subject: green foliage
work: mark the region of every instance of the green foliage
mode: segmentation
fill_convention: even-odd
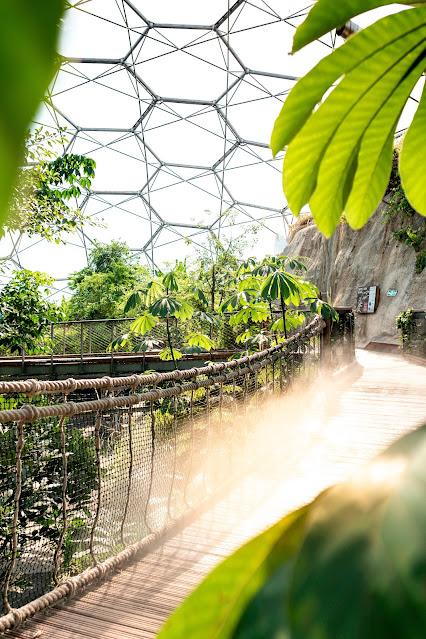
[[[420,249],[420,247],[426,236],[424,229],[420,228],[416,228],[409,226],[407,226],[393,232],[393,236],[398,240],[413,248],[417,253]]]
[[[419,251],[416,257],[416,261],[415,270],[416,274],[420,274],[424,269],[426,266],[426,251],[424,250],[420,250],[422,251]]]
[[[201,333],[191,333],[188,337],[188,342],[189,346],[196,346],[207,351],[213,349],[215,345],[213,340],[206,335]]]
[[[401,214],[406,217],[414,217],[415,211],[407,199],[401,183],[401,178],[398,165],[399,165],[399,153],[396,147],[393,151],[392,168],[388,186],[391,197],[388,209],[384,215],[388,218],[392,218],[397,214]]]
[[[135,319],[131,326],[131,331],[137,334],[144,335],[150,331],[158,322],[158,319],[152,314],[147,311]]]
[[[398,317],[397,315],[396,322],[396,326],[401,332],[400,340],[404,343],[411,340],[413,333],[415,325],[414,317],[412,310],[403,311]]]
[[[206,322],[217,327],[221,325],[221,323],[217,316],[207,312],[201,311],[195,311],[193,315],[194,317],[198,318],[202,322]]]
[[[49,344],[49,338],[45,333],[50,323],[62,319],[62,313],[56,305],[46,300],[45,295],[51,293],[47,287],[53,282],[46,274],[23,269],[13,272],[13,279],[0,291],[0,348],[7,353],[20,354],[24,348],[27,353],[36,353],[45,349]]]
[[[261,330],[258,332],[253,332],[250,328],[239,335],[237,337],[235,342],[243,344],[250,353],[253,350],[261,350],[270,346],[272,340],[270,335],[265,330]],[[272,326],[271,330],[275,330]],[[281,328],[281,332],[284,330]],[[277,320],[282,322],[282,320]]]
[[[172,346],[173,347],[167,347],[162,350],[159,355],[160,359],[164,361],[179,360],[183,357],[183,353],[178,350]]]
[[[415,215],[415,211],[407,199],[401,183],[401,179],[398,166],[398,161],[399,153],[395,148],[394,150],[391,176],[388,187],[391,197],[388,209],[384,214],[388,221],[396,216],[400,217],[400,229],[393,231],[393,236],[399,241],[411,246],[417,254],[416,258],[415,273],[420,274],[426,265],[426,252],[420,248],[426,239],[426,223],[419,227],[413,227],[407,223],[407,218],[411,218]]]
[[[306,297],[302,282],[289,273],[277,270],[268,276],[260,292],[261,297],[265,299],[282,300],[287,304],[299,305],[302,299]],[[313,287],[310,292],[314,294]]]
[[[357,474],[356,478],[333,488],[319,500],[310,518],[307,534],[300,549],[294,569],[289,600],[290,618],[294,639],[309,639],[315,637],[357,637],[371,639],[402,637],[419,638],[425,635],[426,617],[424,578],[426,563],[424,539],[425,505],[423,497],[426,480],[426,427],[404,437]]]
[[[61,242],[63,233],[72,233],[84,223],[94,226],[99,224],[83,214],[79,209],[71,208],[67,202],[72,198],[76,200],[82,193],[81,189],[90,189],[91,180],[94,176],[95,161],[84,156],[65,154],[55,159],[54,146],[64,145],[66,141],[63,128],[54,133],[46,132],[40,127],[32,133],[28,133],[26,143],[26,157],[28,164],[19,171],[18,180],[14,189],[3,231],[17,231],[31,236],[38,235],[49,241]]]
[[[0,57],[2,61],[0,75],[2,90],[0,100],[0,227],[4,226],[7,213],[7,205],[17,178],[18,165],[23,161],[25,140],[27,130],[54,72],[55,55],[60,19],[65,6],[63,0],[46,0],[41,3],[35,3],[31,0],[16,0],[3,3],[0,33]]]
[[[326,302],[319,299],[315,299],[311,302],[310,307],[311,311],[318,314],[321,314],[324,319],[328,319],[330,318],[334,320],[338,320],[338,314],[332,306]]]
[[[272,320],[273,302],[279,302],[282,314],[282,318],[274,321],[270,327],[271,331],[278,333],[283,333],[287,338],[287,331],[301,325],[305,319],[305,314],[293,310],[289,310],[288,305],[296,305],[309,303],[314,304],[313,300],[317,301],[317,312],[329,313],[331,308],[326,303],[323,307],[317,298],[318,290],[314,285],[287,271],[286,268],[306,270],[306,264],[298,258],[292,258],[284,256],[266,256],[258,265],[252,258],[244,263],[237,273],[236,283],[239,289],[232,296],[224,301],[219,309],[221,313],[228,312],[233,312],[229,320],[230,326],[259,324]],[[252,332],[250,327],[248,334],[245,330],[237,339],[237,343],[244,343],[249,346],[265,343],[265,336],[262,329]]]
[[[242,232],[227,234],[223,231],[219,239],[214,233],[208,234],[206,245],[196,249],[197,255],[193,268],[188,270],[189,277],[193,282],[192,287],[201,290],[205,296],[203,300],[195,293],[195,305],[198,310],[207,310],[207,304],[211,313],[217,311],[225,299],[229,297],[235,290],[233,281],[238,270],[244,266],[241,262],[241,256],[252,244],[258,229],[258,225],[247,225]],[[231,209],[222,216],[222,222],[232,229],[234,225],[236,213]],[[249,258],[244,262],[249,265],[253,258]]]
[[[132,323],[130,336],[125,336],[125,343],[131,342],[134,335],[146,335],[158,322],[157,318],[164,319],[166,323],[167,339],[168,346],[160,352],[160,358],[166,361],[172,359],[177,369],[176,361],[182,358],[183,354],[174,347],[172,342],[169,321],[171,317],[181,320],[191,319],[195,309],[185,300],[176,298],[176,294],[179,290],[179,279],[186,275],[186,264],[176,262],[175,269],[164,274],[160,273],[156,276],[161,277],[161,281],[155,279],[148,282],[146,289],[134,292],[129,298],[124,309],[129,310],[147,304],[147,310]],[[109,348],[117,348],[121,344],[116,340]],[[195,342],[189,346],[199,347]],[[139,349],[137,344],[135,350]],[[150,350],[146,348],[140,350]]]
[[[299,270],[307,270],[304,262],[296,258],[268,256],[258,265],[253,257],[245,261],[234,271],[231,283],[228,283],[225,290],[232,290],[231,296],[222,300],[219,310],[222,315],[230,312],[229,327],[244,326],[250,330],[243,337],[235,335],[234,339],[250,348],[260,348],[271,341],[271,335],[266,334],[267,327],[262,324],[270,324],[273,311],[272,303],[275,299],[280,302],[284,320],[273,323],[269,329],[276,333],[281,333],[301,325],[305,319],[305,314],[284,307],[287,304],[311,303],[318,293],[317,288],[299,277],[286,271],[286,267]],[[181,348],[178,355],[205,352],[215,347],[212,332],[213,328],[220,328],[223,324],[215,314],[206,311],[207,297],[202,289],[197,286],[188,285],[191,280],[186,263],[176,263],[174,269],[166,273],[157,273],[155,278],[148,283],[145,289],[137,289],[129,297],[124,310],[129,311],[139,307],[145,309],[131,327],[131,333],[117,339],[111,344],[112,348],[134,343],[133,337],[148,334],[154,326],[154,318],[165,319],[167,335],[167,347],[163,352],[162,359],[173,359],[175,348],[172,342],[169,321],[172,316],[181,322],[193,318],[209,325],[210,335],[205,334],[203,330],[192,330],[186,338],[186,343]],[[330,306],[324,303],[316,306],[327,318],[332,311]],[[190,296],[193,304],[204,306],[203,310],[196,310],[184,295]],[[275,341],[280,340],[279,335],[274,335]]]
[[[17,182],[13,191],[2,234],[7,230],[26,234],[30,237],[37,235],[49,241],[61,242],[63,233],[72,233],[83,224],[98,225],[92,219],[86,216],[78,209],[72,209],[66,202],[81,195],[81,187],[89,190],[94,173],[95,162],[84,156],[64,155],[53,160],[55,146],[65,143],[64,130],[52,133],[39,128],[32,133],[28,133],[26,141],[26,160],[31,163],[20,169]]]
[[[58,417],[46,420],[39,420],[26,430],[24,447],[22,455],[23,480],[20,501],[21,507],[18,534],[20,547],[25,550],[25,545],[39,543],[41,547],[56,547],[63,526],[62,515],[62,474],[61,437]],[[68,529],[63,545],[63,568],[69,568],[80,545],[80,540],[87,535],[92,519],[92,514],[89,510],[92,492],[97,488],[96,452],[93,438],[88,438],[77,429],[67,426],[67,495]],[[3,423],[0,427],[0,449],[3,453],[0,468],[0,565],[8,558],[9,552],[15,483],[16,450],[13,444],[16,440],[16,425]]]
[[[126,295],[139,284],[144,284],[149,277],[147,268],[138,264],[136,259],[125,243],[114,240],[107,244],[97,243],[90,250],[88,260],[88,266],[70,275],[70,288],[74,292],[67,305],[68,314],[70,319],[98,319],[122,317],[123,313],[134,308],[141,298],[139,292],[133,294],[131,298],[136,298],[133,306],[125,305]]]
[[[230,326],[238,325],[243,323],[246,324],[250,322],[256,323],[263,322],[270,318],[270,312],[268,307],[264,302],[251,302],[246,304],[238,311],[230,317],[229,322]]]
[[[392,162],[393,138],[401,112],[411,92],[425,68],[426,7],[422,6],[385,17],[354,35],[342,46],[325,58],[296,85],[285,102],[274,128],[271,144],[274,154],[287,145],[283,173],[284,191],[292,212],[297,215],[308,202],[319,229],[328,237],[332,234],[343,212],[352,228],[360,228],[375,210],[387,188]],[[404,142],[400,162],[402,181],[408,200],[417,211],[426,215],[425,183],[423,176],[426,168],[422,142],[426,135],[424,97]],[[344,0],[338,3],[331,0],[318,0],[308,17],[295,34],[294,52],[314,39],[313,34],[323,33],[342,24],[342,16],[351,17],[367,10],[390,3],[377,0],[359,2]],[[325,94],[334,86],[332,92],[324,99]]]
[[[238,550],[215,569],[168,620],[159,635],[159,639],[205,639],[252,639],[256,637],[271,637],[283,639],[399,639],[403,637],[423,639],[426,620],[426,597],[424,586],[426,555],[424,541],[426,465],[426,425],[402,438],[365,466],[352,478],[327,490],[305,507],[292,513]]]

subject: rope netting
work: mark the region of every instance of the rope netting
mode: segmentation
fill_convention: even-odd
[[[256,424],[256,408],[275,394],[286,392],[290,385],[302,378],[308,383],[315,378],[325,358],[334,369],[349,361],[353,350],[352,320],[342,320],[339,333],[329,338],[322,319],[317,317],[299,333],[286,341],[246,357],[195,369],[124,377],[80,380],[2,382],[0,386],[3,408],[0,413],[0,585],[2,594],[0,606],[0,632],[13,628],[31,615],[67,597],[154,545],[166,534],[177,529],[205,503],[207,496],[217,494],[241,470],[245,447]]]

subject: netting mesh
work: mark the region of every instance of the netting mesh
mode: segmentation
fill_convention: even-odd
[[[98,565],[155,532],[161,533],[169,523],[180,519],[202,503],[208,495],[213,495],[244,467],[245,452],[256,425],[256,410],[275,394],[286,392],[292,383],[308,383],[317,375],[323,352],[323,320],[317,319],[289,341],[251,356],[201,369],[146,376],[124,378],[106,388],[105,380],[80,380],[80,386],[91,384],[98,387],[75,389],[76,382],[43,382],[38,386],[18,381],[24,390],[31,385],[33,396],[28,398],[24,392],[4,395],[3,409],[0,413],[0,581],[2,593],[3,630],[17,622],[11,611],[31,602],[89,568]],[[331,351],[341,348],[340,341],[351,341],[351,322],[342,323],[341,335],[331,342]],[[45,392],[62,383],[62,392]],[[38,609],[47,603],[39,600]]]

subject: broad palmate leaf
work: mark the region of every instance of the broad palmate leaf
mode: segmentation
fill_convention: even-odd
[[[298,215],[302,207],[308,203],[319,228],[327,236],[331,236],[344,211],[352,228],[360,228],[374,211],[384,194],[390,176],[392,157],[392,140],[402,110],[412,90],[425,68],[426,42],[426,7],[419,7],[386,17],[357,34],[339,49],[323,60],[297,84],[286,101],[274,128],[271,144],[274,153],[288,145],[284,162],[283,179],[284,190],[292,212]],[[426,201],[422,197],[418,182],[424,182],[426,155],[418,151],[416,165],[410,164],[410,177],[401,163],[402,182],[407,185],[406,195],[416,200],[416,209],[426,215]],[[316,107],[330,87],[339,79],[341,80],[317,110]],[[417,131],[422,131],[424,120],[420,115],[411,126]]]
[[[293,557],[300,543],[309,506],[305,507],[287,516],[271,528],[243,546],[235,553],[223,562],[211,573],[170,618],[156,639],[230,639],[246,607],[250,600],[282,563]]]
[[[188,344],[191,346],[196,346],[206,350],[206,351],[214,349],[215,345],[212,339],[208,336],[204,334],[200,333],[191,333],[188,337]]]
[[[148,332],[158,323],[158,319],[149,313],[145,311],[141,316],[134,320],[134,321],[131,325],[131,331],[135,333],[135,334],[144,335]]]

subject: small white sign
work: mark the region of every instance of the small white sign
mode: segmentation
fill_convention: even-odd
[[[377,287],[375,286],[371,286],[369,292],[368,303],[368,307],[367,312],[370,313],[374,313],[375,307],[376,293]]]
[[[397,292],[397,290],[391,289],[390,288],[387,292],[387,296],[392,297],[396,296]]]

